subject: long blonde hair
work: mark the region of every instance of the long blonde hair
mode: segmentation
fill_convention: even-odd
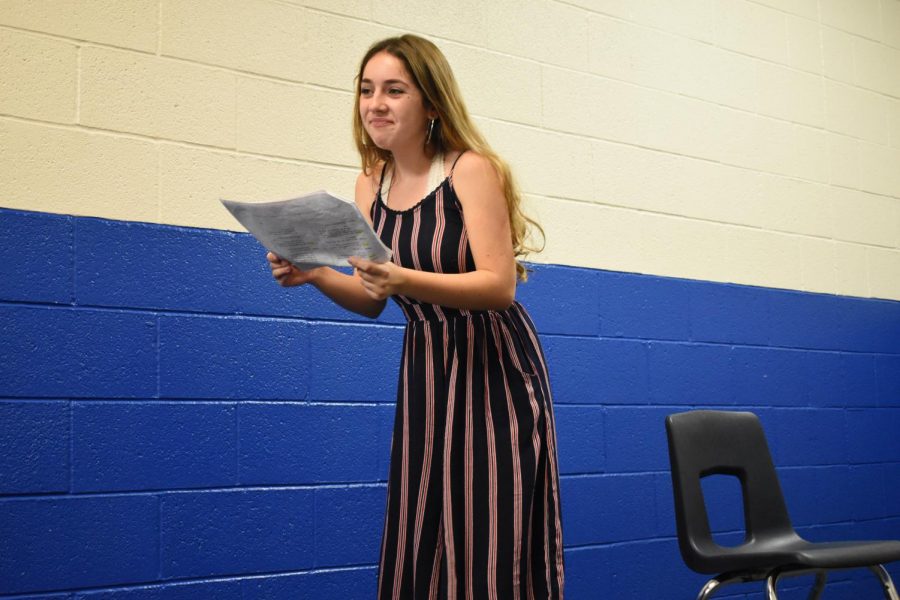
[[[517,277],[524,282],[527,278],[527,271],[518,258],[543,248],[544,232],[538,223],[523,213],[521,206],[521,195],[507,163],[494,152],[471,120],[448,62],[442,52],[431,42],[418,36],[407,34],[382,40],[372,45],[362,59],[356,80],[356,95],[354,105],[353,130],[354,140],[362,161],[362,169],[368,175],[380,164],[388,164],[391,160],[391,153],[376,146],[366,131],[359,110],[359,89],[365,67],[372,57],[381,52],[386,52],[401,60],[423,96],[426,107],[434,110],[438,116],[424,151],[430,156],[439,153],[473,151],[488,159],[499,176],[509,215],[513,248],[516,259]],[[542,242],[539,246],[529,244],[527,240],[530,227],[539,232]]]

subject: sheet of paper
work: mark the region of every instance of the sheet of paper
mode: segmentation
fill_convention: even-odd
[[[377,262],[385,262],[390,259],[391,251],[382,243],[354,204],[323,191],[319,191],[296,198],[282,201],[257,203],[239,202],[221,199],[222,203],[241,224],[266,248],[304,270],[325,265],[346,267],[349,256],[357,256]]]

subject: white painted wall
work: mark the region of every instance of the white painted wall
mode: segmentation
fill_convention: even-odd
[[[280,199],[322,187],[350,196],[358,162],[350,140],[353,79],[359,58],[372,41],[407,30],[430,37],[448,54],[472,111],[493,145],[513,164],[532,209],[548,231],[547,249],[535,261],[900,300],[900,0],[553,0],[424,2],[420,0],[0,0],[0,207],[215,228],[238,229],[216,199]]]

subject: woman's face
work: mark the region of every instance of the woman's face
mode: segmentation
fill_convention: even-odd
[[[359,108],[362,121],[366,131],[378,147],[393,152],[407,148],[424,148],[428,120],[433,117],[425,107],[422,94],[416,86],[401,60],[387,52],[379,52],[370,58],[364,67],[359,89]]]

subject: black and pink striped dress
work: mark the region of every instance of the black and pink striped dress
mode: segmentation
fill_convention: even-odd
[[[525,309],[518,303],[503,311],[469,311],[422,303],[407,297],[395,297],[407,318],[399,380],[379,578],[378,600],[538,600],[563,598],[563,554],[554,420],[546,365],[535,329]],[[452,174],[416,206],[400,212],[385,206],[380,189],[372,208],[373,226],[400,266],[434,272],[457,273],[475,270],[459,202],[452,187]]]

